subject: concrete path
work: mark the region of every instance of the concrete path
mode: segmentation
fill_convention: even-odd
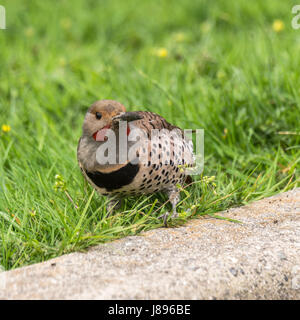
[[[191,221],[183,227],[168,229],[163,228],[147,232],[139,236],[128,237],[114,242],[92,248],[86,253],[73,253],[42,263],[0,274],[0,299],[7,299],[300,299],[300,188],[289,192],[256,202],[244,207],[232,209],[221,214],[228,217],[240,220],[243,224],[234,223],[210,218],[201,218]]]

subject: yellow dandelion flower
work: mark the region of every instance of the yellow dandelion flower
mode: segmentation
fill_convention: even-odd
[[[61,20],[60,23],[61,27],[66,30],[70,29],[72,25],[72,21],[68,18],[65,18]]]
[[[11,129],[11,127],[9,125],[3,124],[1,128],[4,133],[8,133]]]
[[[284,22],[281,20],[278,19],[274,21],[272,25],[272,29],[276,32],[281,32],[285,27]]]
[[[161,58],[166,58],[168,55],[168,50],[165,48],[159,48],[155,50],[155,55]]]
[[[29,27],[25,29],[25,36],[28,37],[32,37],[34,35],[34,31],[33,27]]]

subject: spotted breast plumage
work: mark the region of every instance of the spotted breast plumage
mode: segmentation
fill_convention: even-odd
[[[77,152],[78,162],[84,176],[91,185],[102,195],[110,197],[108,208],[109,213],[120,204],[121,199],[126,196],[155,193],[161,191],[167,193],[173,208],[172,217],[177,217],[176,206],[179,200],[179,191],[178,184],[182,185],[188,177],[187,170],[194,165],[194,158],[192,141],[185,137],[182,129],[169,123],[160,115],[146,111],[126,112],[125,108],[121,103],[111,100],[101,100],[94,103],[89,109],[85,117],[83,128],[83,133],[79,141]]]

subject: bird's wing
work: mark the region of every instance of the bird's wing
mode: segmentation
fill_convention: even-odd
[[[144,130],[145,130],[149,138],[151,135],[151,130],[156,129],[160,129],[158,130],[165,129],[171,131],[175,129],[181,135],[184,140],[189,141],[189,139],[185,137],[184,136],[184,131],[180,128],[168,122],[162,117],[158,114],[146,111],[138,111],[137,113],[144,118],[140,120],[138,120],[134,122],[136,126]],[[185,183],[189,184],[193,181],[192,177],[188,175],[186,179]]]

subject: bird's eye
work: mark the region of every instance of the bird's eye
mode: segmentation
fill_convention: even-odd
[[[99,121],[102,117],[102,114],[98,112],[96,112],[96,117]]]

